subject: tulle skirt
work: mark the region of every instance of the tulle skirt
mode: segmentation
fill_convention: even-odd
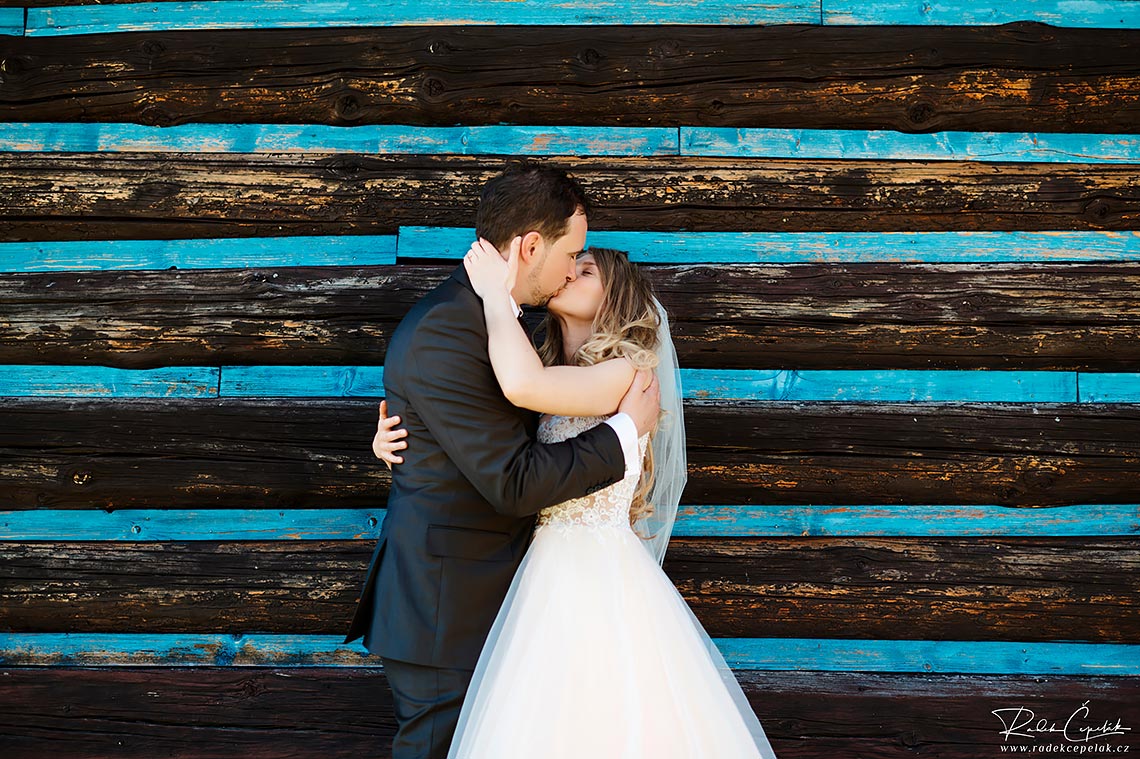
[[[730,669],[670,580],[631,529],[546,525],[538,528],[484,645],[463,705],[448,759],[488,759],[701,758],[774,757],[770,744]]]

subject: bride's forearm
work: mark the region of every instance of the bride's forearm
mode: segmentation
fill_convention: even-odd
[[[621,358],[610,359],[590,366],[544,366],[529,338],[518,321],[508,293],[504,292],[501,297],[498,293],[484,300],[484,311],[488,332],[488,350],[493,369],[504,395],[513,405],[544,413],[574,416],[594,416],[614,413],[633,380],[635,370],[630,362]]]
[[[484,298],[484,312],[488,333],[488,352],[496,378],[506,398],[517,406],[524,397],[526,388],[536,386],[541,380],[544,367],[528,336],[517,320],[508,290],[504,290]]]

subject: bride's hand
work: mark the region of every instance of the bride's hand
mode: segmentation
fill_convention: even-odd
[[[485,299],[488,293],[504,290],[508,293],[512,291],[517,279],[522,237],[518,236],[511,241],[508,260],[504,260],[496,248],[483,238],[473,243],[464,258],[464,265],[476,294]]]
[[[395,464],[403,463],[403,458],[395,455],[394,451],[407,448],[407,442],[397,442],[400,438],[407,437],[407,429],[394,429],[401,420],[399,416],[387,417],[386,399],[380,403],[379,411],[380,415],[377,431],[372,444],[373,453],[385,462],[389,469]]]

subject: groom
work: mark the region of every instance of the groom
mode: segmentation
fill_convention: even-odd
[[[481,648],[527,547],[538,510],[594,492],[639,469],[637,438],[656,425],[660,394],[652,375],[640,372],[613,418],[571,440],[547,445],[534,442],[538,414],[512,406],[501,393],[490,364],[482,306],[461,263],[447,279],[413,306],[394,333],[385,358],[384,385],[390,416],[400,416],[410,442],[401,465],[394,467],[386,515],[345,643],[364,636],[364,647],[381,658],[393,696],[399,727],[393,743],[393,759],[445,759]],[[519,272],[512,295],[516,304],[542,306],[576,276],[576,254],[584,248],[590,206],[580,185],[557,168],[521,165],[496,176],[485,184],[476,216],[476,233],[504,252],[516,237],[522,237]]]

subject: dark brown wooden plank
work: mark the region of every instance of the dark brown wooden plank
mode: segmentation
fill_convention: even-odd
[[[157,756],[221,759],[243,756],[251,759],[388,757],[395,726],[389,690],[381,668],[309,668],[279,669],[118,667],[53,669],[11,668],[0,671],[0,738],[10,759],[41,759],[45,756],[152,759]],[[1025,706],[1041,718],[1060,725],[1087,700],[1089,712],[1080,714],[1074,724],[1099,726],[1106,720],[1133,727],[1140,722],[1140,677],[1048,677],[761,671],[741,671],[736,674],[780,759],[900,759],[917,755],[953,759],[999,755],[1002,723],[991,711]],[[1092,740],[1092,745],[1135,747],[1135,732]],[[1066,741],[1045,737],[1009,739],[1011,744],[1038,745]]]
[[[152,239],[300,234],[394,233],[400,225],[472,226],[479,193],[485,181],[503,168],[503,158],[479,156],[368,156],[352,154],[92,154],[0,153],[0,240]],[[1114,229],[1140,229],[1140,165],[812,160],[773,160],[749,158],[545,158],[576,173],[597,204],[591,229],[722,231],[862,231]]]
[[[6,64],[0,99],[0,121],[128,121],[164,126],[193,121],[355,124],[515,124],[690,125],[859,129],[1132,132],[1140,119],[1140,71],[1134,52],[1140,45],[1140,30],[1056,28],[1030,22],[993,27],[693,26],[578,27],[450,26],[338,29],[222,30],[5,39],[0,44]]]
[[[713,637],[833,638],[1048,641],[1053,639],[1140,644],[1140,545],[1134,538],[991,538],[899,537],[727,538],[672,539],[664,569]],[[0,543],[0,629],[16,632],[145,633],[209,633],[224,629],[249,633],[344,634],[353,611],[375,541],[216,541]]]
[[[1040,505],[1086,502],[1129,503],[1140,485],[1140,439],[1134,434],[1140,419],[1140,405],[1104,404],[1094,408],[1088,404],[866,404],[820,403],[778,404],[697,402],[686,406],[686,425],[695,441],[690,444],[688,502],[696,503],[966,503]]]
[[[957,404],[691,401],[686,404],[690,478],[684,497],[689,504],[923,504],[1058,505],[1080,503],[1134,503],[1140,480],[1140,404],[966,403]],[[377,418],[376,399],[274,398],[228,399],[59,399],[11,397],[0,419],[0,474],[7,508],[374,508],[387,498],[387,471],[370,452]]]
[[[854,264],[646,266],[670,317],[681,366],[696,368],[772,369],[961,368],[1131,371],[1140,363],[1140,263],[1123,262],[1104,264]],[[381,365],[384,361],[388,337],[410,307],[454,268],[454,263],[365,267],[288,267],[254,270],[102,271],[0,274],[0,364],[94,364],[136,369],[170,366],[236,364]]]

